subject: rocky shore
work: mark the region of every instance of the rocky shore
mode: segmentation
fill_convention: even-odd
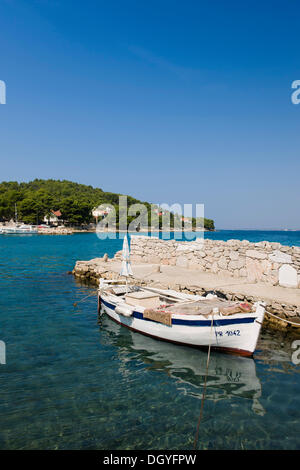
[[[47,235],[70,235],[74,233],[74,231],[72,228],[60,227],[50,227],[48,228],[38,228],[38,234]]]

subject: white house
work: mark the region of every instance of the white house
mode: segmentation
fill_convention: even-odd
[[[59,219],[62,215],[60,211],[61,210],[55,211],[51,210],[51,214],[45,216],[43,220],[45,222],[48,224],[54,225],[58,225],[64,222],[60,219]]]
[[[98,223],[98,219],[99,217],[103,218],[105,216],[113,210],[112,207],[101,204],[97,207],[95,207],[92,211],[92,215],[96,220],[96,224]]]

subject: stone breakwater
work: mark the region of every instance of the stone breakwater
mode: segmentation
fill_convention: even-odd
[[[54,227],[52,228],[48,227],[50,228],[38,228],[38,233],[44,235],[70,235],[74,233],[74,230],[70,228],[60,227]]]
[[[273,314],[277,315],[281,318],[287,320],[300,321],[300,293],[298,289],[285,288],[280,286],[269,286],[259,283],[247,283],[245,280],[241,281],[228,276],[225,278],[219,275],[204,272],[194,271],[184,268],[168,265],[146,264],[132,264],[134,274],[133,282],[140,285],[147,285],[167,289],[173,289],[180,292],[201,295],[213,290],[220,292],[225,295],[228,300],[241,300],[253,303],[257,301],[262,301],[266,302],[266,309]],[[99,279],[122,279],[119,274],[121,266],[118,256],[114,259],[102,258],[97,258],[87,261],[77,261],[75,266],[72,272],[79,281],[99,285]],[[265,323],[277,328],[285,327],[288,325],[269,316],[265,318]]]
[[[223,241],[219,240],[201,239],[186,242],[171,240],[162,240],[154,237],[142,236],[131,236],[131,262],[136,263],[145,263],[175,266],[210,273],[229,276],[246,280],[251,283],[263,283],[267,285],[300,288],[300,247],[295,247],[284,246],[279,243],[272,243],[265,241],[257,243],[251,243],[246,240],[242,241],[236,240]],[[120,259],[121,251],[115,255],[115,259]]]

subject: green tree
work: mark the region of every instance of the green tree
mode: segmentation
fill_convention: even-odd
[[[65,180],[56,180],[50,179],[46,180],[36,179],[28,183],[8,182],[4,182],[0,183],[0,220],[3,221],[13,218],[15,214],[15,203],[17,206],[19,219],[27,223],[35,224],[43,221],[44,217],[50,214],[52,209],[55,211],[60,210],[62,214],[62,219],[70,225],[80,225],[89,223],[94,221],[92,214],[92,209],[102,204],[110,204],[114,206],[116,210],[117,227],[120,222],[127,226],[135,217],[129,217],[125,220],[119,220],[120,216],[119,211],[119,198],[120,194],[108,192],[104,192],[102,189],[80,184]],[[127,196],[127,201],[128,207],[132,204],[140,203],[145,204],[148,210],[148,215],[149,227],[151,224],[151,207],[149,203]],[[214,221],[210,219],[204,219],[204,227],[209,230],[214,230]],[[170,213],[170,224],[173,228],[175,221],[174,214]],[[159,217],[160,228],[162,224],[162,217]]]

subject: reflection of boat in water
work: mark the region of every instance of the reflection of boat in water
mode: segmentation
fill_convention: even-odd
[[[177,385],[185,394],[189,394],[201,400],[207,362],[207,353],[203,351],[175,345],[164,342],[158,342],[153,339],[128,330],[125,332],[121,326],[102,316],[102,332],[101,339],[117,347],[119,351],[120,367],[125,375],[128,362],[135,359],[142,360],[149,369],[161,371],[176,380]],[[252,409],[255,413],[263,415],[265,412],[259,401],[261,394],[261,384],[256,374],[256,367],[254,359],[237,356],[230,356],[215,352],[211,352],[207,380],[206,399],[216,401],[233,397],[248,399],[252,401]]]

